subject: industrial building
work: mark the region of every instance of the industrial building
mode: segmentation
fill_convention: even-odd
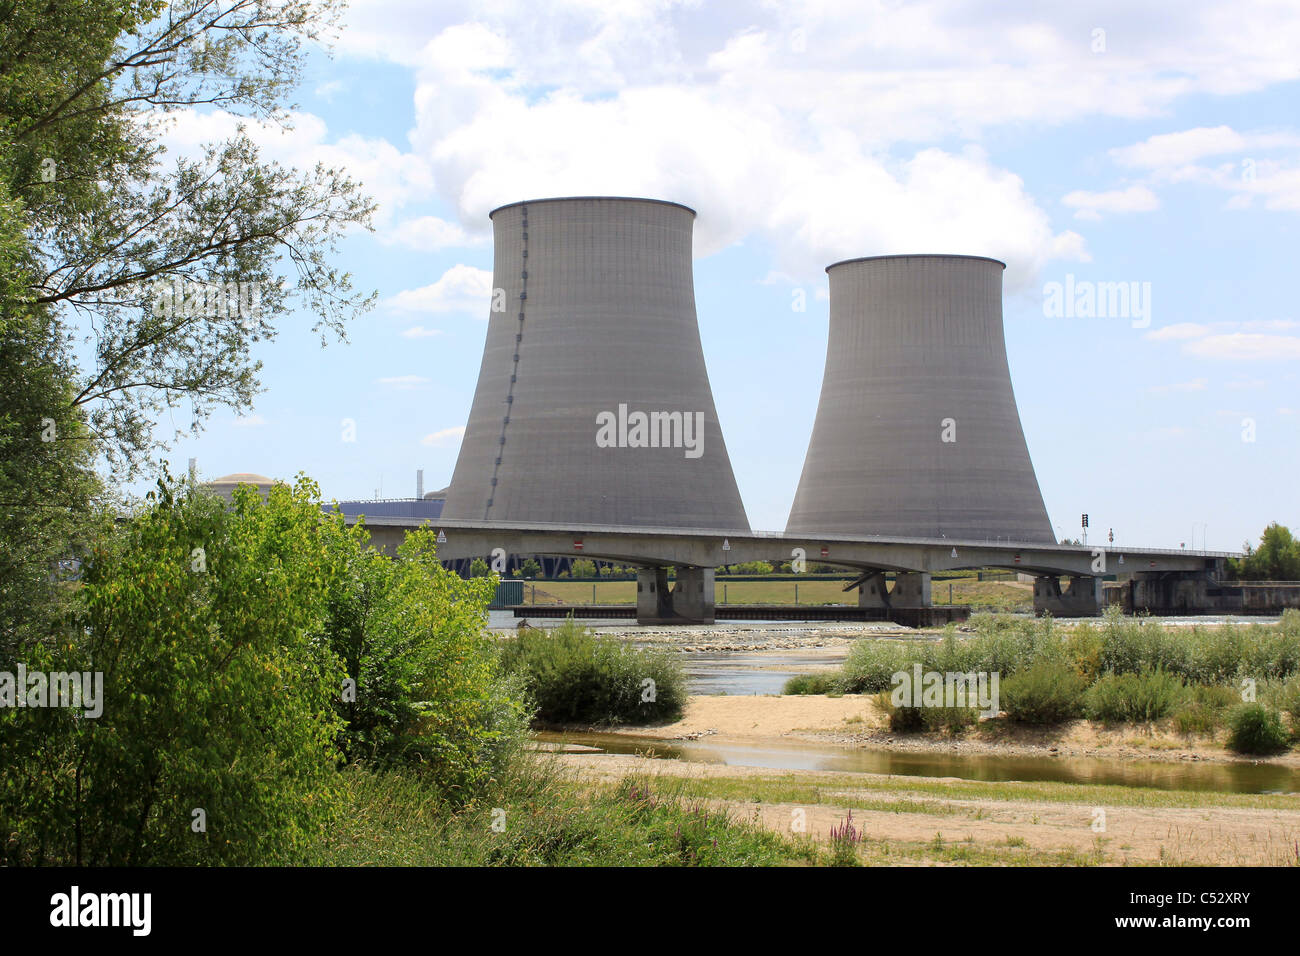
[[[441,518],[453,520],[704,529],[747,533],[749,527],[716,412],[701,345],[694,300],[692,261],[693,210],[675,203],[637,198],[579,197],[520,202],[494,209],[494,293],[479,379]]]
[[[786,530],[788,534],[833,533],[998,542],[1052,543],[1054,536],[1024,438],[1008,367],[1002,319],[1002,262],[984,257],[949,255],[900,255],[853,259],[829,265],[830,315],[826,365],[815,423]]]

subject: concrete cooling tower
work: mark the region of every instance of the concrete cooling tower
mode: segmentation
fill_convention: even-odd
[[[828,350],[819,406],[801,478],[787,525],[788,534],[832,533],[1045,543],[1055,540],[1025,442],[1012,387],[1004,342],[1001,298],[1004,263],[983,257],[944,255],[903,255],[848,260],[827,267],[831,295]]]
[[[451,519],[748,531],[748,524],[718,421],[702,351],[694,301],[692,266],[693,209],[657,200],[601,197],[535,200],[507,205],[494,210],[494,299],[476,392],[442,516]]]

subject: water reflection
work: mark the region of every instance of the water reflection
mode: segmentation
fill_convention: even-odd
[[[629,754],[650,752],[657,758],[781,770],[815,770],[990,781],[1045,781],[1100,785],[1117,785],[1169,790],[1247,793],[1300,793],[1300,771],[1269,763],[1226,763],[1135,761],[1074,757],[979,756],[937,753],[919,753],[843,748],[812,743],[762,744],[705,739],[697,741],[658,740],[597,733],[540,733],[538,739],[583,744],[608,753]]]

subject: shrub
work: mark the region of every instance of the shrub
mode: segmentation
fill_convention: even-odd
[[[923,708],[917,707],[895,707],[892,702],[890,691],[880,691],[876,697],[876,703],[888,716],[889,730],[896,732],[912,732],[924,730]]]
[[[341,723],[333,708],[343,674],[338,661],[317,638],[331,575],[320,559],[318,494],[310,481],[272,487],[265,502],[247,485],[236,489],[231,508],[208,494],[190,494],[163,479],[140,510],[99,540],[81,579],[86,608],[66,641],[84,655],[80,669],[103,672],[102,713],[97,719],[70,719],[67,709],[34,714],[52,731],[40,763],[5,765],[4,786],[26,794],[30,807],[5,823],[4,859],[11,862],[91,865],[248,864],[295,852],[340,809],[334,741]],[[195,807],[205,810],[207,832],[191,831]]]
[[[1247,703],[1238,706],[1229,714],[1228,723],[1230,733],[1228,747],[1236,752],[1250,754],[1271,754],[1287,748],[1288,736],[1282,725],[1279,713],[1258,703]]]
[[[1083,680],[1065,660],[1043,659],[1032,666],[1007,678],[1000,686],[1001,705],[1010,718],[1018,722],[1032,724],[1052,724],[1078,717],[1082,713],[1085,688]]]
[[[841,687],[844,692],[854,694],[876,693],[891,688],[891,674],[910,668],[916,654],[914,649],[898,642],[872,639],[864,639],[854,645],[842,668]]]
[[[876,703],[888,716],[890,730],[896,732],[936,731],[941,729],[956,734],[977,723],[979,718],[979,710],[965,707],[907,706],[895,707],[892,700],[892,691],[882,691],[876,695]]]
[[[792,677],[787,681],[782,692],[787,695],[817,695],[834,694],[839,692],[839,684],[838,675],[831,673],[813,673],[809,674],[799,674]]]
[[[1088,683],[1094,682],[1101,672],[1104,640],[1101,632],[1090,623],[1084,623],[1073,628],[1065,639],[1064,646],[1065,655],[1077,673]]]
[[[1187,696],[1186,687],[1178,676],[1162,670],[1154,670],[1141,673],[1106,674],[1089,688],[1084,700],[1089,718],[1110,722],[1137,722],[1157,720],[1173,712]]]
[[[1289,718],[1290,728],[1293,737],[1300,737],[1300,674],[1283,683],[1271,686],[1265,696],[1266,700]]]
[[[340,716],[347,722],[338,740],[346,759],[376,762],[419,761],[438,791],[466,798],[495,773],[526,730],[527,718],[500,677],[495,643],[485,628],[485,611],[495,589],[494,577],[461,578],[438,563],[434,533],[426,528],[411,531],[399,547],[396,561],[370,548],[364,528],[347,529],[338,515],[323,529],[336,577],[330,592],[325,630],[331,650],[343,661],[356,692],[335,697]]]
[[[1239,692],[1231,686],[1215,685],[1197,685],[1191,687],[1183,703],[1174,714],[1175,727],[1181,734],[1212,734],[1222,724],[1224,712],[1241,701]]]
[[[505,672],[517,675],[536,706],[536,719],[547,724],[579,724],[648,723],[678,719],[683,712],[686,699],[686,681],[679,663],[661,651],[637,648],[615,639],[600,637],[571,619],[549,631],[525,629],[502,643],[501,660]]]

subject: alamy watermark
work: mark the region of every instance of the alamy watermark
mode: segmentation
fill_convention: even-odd
[[[86,717],[99,718],[103,711],[103,672],[57,672],[29,671],[24,664],[18,663],[16,672],[0,671],[0,708],[44,708],[49,707],[82,708]]]
[[[1000,672],[950,672],[922,671],[921,664],[913,664],[912,672],[900,671],[891,674],[891,705],[896,708],[944,707],[977,709],[984,717],[995,717],[1000,711]]]
[[[1133,328],[1148,328],[1151,322],[1151,283],[1134,281],[1096,282],[1089,280],[1076,280],[1073,274],[1067,274],[1064,282],[1047,282],[1043,288],[1043,315],[1048,318],[1129,318]]]
[[[704,438],[704,413],[656,411],[648,412],[636,410],[629,412],[627,404],[621,402],[617,412],[601,411],[596,416],[596,445],[601,448],[683,448],[685,458],[692,459],[702,457]]]
[[[146,285],[143,296],[150,304],[150,310],[154,316],[165,318],[225,318],[238,319],[246,326],[261,318],[262,296],[262,283],[257,281],[206,282],[194,280],[176,279],[170,282],[160,280]]]

